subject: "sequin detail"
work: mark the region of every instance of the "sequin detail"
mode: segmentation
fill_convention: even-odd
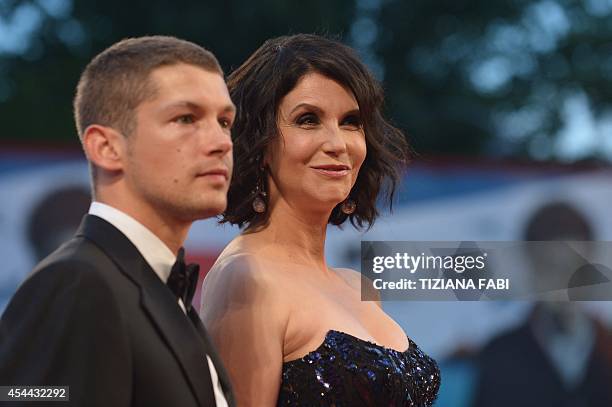
[[[300,359],[284,363],[278,406],[332,406],[339,407],[374,406],[378,407],[385,406],[427,407],[432,405],[437,395],[441,380],[439,369],[435,361],[423,353],[409,337],[409,348],[403,353],[353,336],[343,332],[330,330],[320,346]]]

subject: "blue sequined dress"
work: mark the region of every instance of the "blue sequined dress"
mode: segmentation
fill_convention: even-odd
[[[432,405],[436,397],[440,383],[440,372],[435,361],[423,353],[409,337],[409,348],[403,352],[387,348],[342,332],[330,330],[327,334],[323,343],[316,349],[300,359],[284,363],[278,406],[332,406],[339,407],[376,406],[397,406],[423,407]]]

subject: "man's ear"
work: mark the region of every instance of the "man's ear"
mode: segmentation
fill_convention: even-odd
[[[89,125],[83,134],[83,144],[85,152],[88,158],[95,166],[108,171],[119,171],[123,169],[124,162],[126,154],[126,139],[122,134],[110,127],[98,125]]]

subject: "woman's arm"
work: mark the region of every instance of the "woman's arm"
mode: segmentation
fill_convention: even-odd
[[[278,288],[269,270],[261,270],[251,256],[242,255],[231,257],[208,274],[203,286],[201,316],[205,325],[212,337],[231,379],[238,406],[250,406],[263,407],[276,405],[281,381],[284,335],[286,324],[286,307],[283,307]]]

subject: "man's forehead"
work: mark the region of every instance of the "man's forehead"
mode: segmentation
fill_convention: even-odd
[[[236,110],[230,98],[224,78],[220,73],[204,69],[197,66],[182,64],[157,67],[149,76],[147,86],[151,90],[148,102],[160,102],[167,106],[188,107],[204,104],[219,104],[222,109]]]
[[[173,86],[183,84],[188,85],[196,81],[200,81],[212,85],[220,85],[226,89],[224,78],[221,72],[210,70],[200,66],[181,63],[164,65],[154,68],[149,74],[147,79],[157,85],[162,85],[167,84]]]

